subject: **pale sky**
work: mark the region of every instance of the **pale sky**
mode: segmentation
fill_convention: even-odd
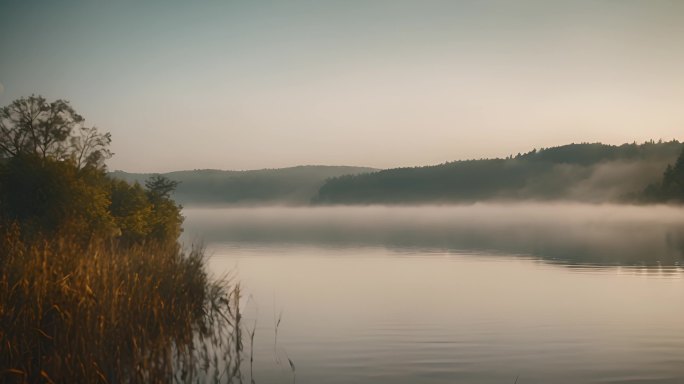
[[[152,172],[201,168],[234,169],[274,168],[305,164],[350,165],[385,167],[423,165],[468,158],[494,157],[572,142],[602,142],[614,144],[652,139],[684,139],[684,1],[511,1],[208,1],[29,1],[0,0],[0,106],[31,93],[68,100],[89,123],[112,133],[114,155],[108,168]]]

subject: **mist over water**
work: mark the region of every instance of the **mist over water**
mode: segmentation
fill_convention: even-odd
[[[390,248],[416,248],[437,250],[478,251],[521,254],[573,263],[678,266],[684,257],[684,209],[670,206],[599,205],[571,203],[527,203],[505,204],[490,204],[426,206],[354,206],[223,208],[186,208],[186,240],[199,235],[205,242],[236,242],[266,244],[304,244],[324,246],[382,246]]]
[[[643,383],[676,384],[684,382],[684,277],[681,265],[684,234],[684,209],[664,206],[519,203],[430,206],[365,206],[218,208],[186,209],[186,241],[202,238],[208,246],[210,272],[219,275],[229,271],[242,283],[243,313],[248,332],[255,331],[254,345],[245,345],[246,353],[255,355],[248,379],[256,383],[385,383],[390,384],[441,383],[497,384],[502,383],[545,383],[568,384]]]

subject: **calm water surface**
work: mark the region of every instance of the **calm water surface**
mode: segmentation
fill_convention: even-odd
[[[684,220],[683,211],[667,208],[526,205],[510,206],[457,207],[282,208],[186,209],[186,235],[190,238],[203,237],[211,254],[210,267],[216,276],[231,270],[243,286],[246,332],[255,328],[253,372],[249,365],[250,341],[245,337],[245,378],[260,383],[503,383],[555,383],[684,383],[684,273],[681,268],[680,230]]]

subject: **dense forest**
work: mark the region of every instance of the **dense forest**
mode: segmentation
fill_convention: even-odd
[[[678,175],[684,172],[684,161],[676,161],[684,145],[677,140],[624,144],[619,146],[596,143],[573,144],[537,150],[504,158],[457,161],[439,165],[381,170],[370,168],[342,166],[302,166],[287,168],[244,171],[198,170],[171,172],[159,175],[114,171],[109,174],[111,178],[132,183],[142,183],[154,175],[176,181],[175,200],[188,206],[221,204],[242,205],[284,204],[288,205],[327,204],[465,203],[479,201],[562,200],[598,203],[605,202],[628,203],[656,202],[678,200],[682,195]]]
[[[684,158],[677,159],[683,148],[683,144],[673,139],[667,142],[651,141],[641,144],[632,143],[616,146],[597,143],[573,144],[537,150],[504,158],[458,161],[432,166],[390,169],[366,174],[341,176],[328,180],[320,189],[312,201],[319,204],[374,204],[471,202],[493,200],[565,200],[589,202],[654,202],[677,199],[681,194],[681,181],[677,181],[684,169]]]
[[[647,202],[671,202],[680,203],[684,202],[684,149],[673,164],[668,164],[663,174],[662,179],[649,185],[644,192],[643,196],[643,200]]]
[[[24,236],[53,234],[59,232],[77,234],[84,239],[114,236],[118,243],[130,245],[153,241],[174,244],[181,231],[182,218],[179,206],[169,197],[178,183],[159,176],[148,179],[143,187],[138,183],[130,183],[107,176],[105,160],[113,155],[108,148],[111,141],[110,133],[101,133],[94,127],[85,126],[83,118],[75,112],[68,102],[61,100],[49,103],[44,98],[33,96],[17,100],[0,111],[0,224],[11,223],[21,228]]]
[[[72,383],[119,382],[136,383],[190,381],[197,377],[199,367],[211,367],[211,361],[222,361],[222,366],[230,367],[239,341],[231,339],[237,326],[236,303],[240,292],[221,281],[211,281],[204,268],[202,249],[183,250],[178,243],[182,222],[181,207],[170,197],[177,183],[160,176],[151,177],[142,185],[112,178],[107,175],[105,161],[113,154],[109,151],[110,135],[85,125],[85,120],[64,100],[49,102],[38,95],[19,99],[0,109],[0,368],[0,383]],[[223,333],[222,347],[216,346],[217,332]],[[213,350],[213,355],[199,356],[201,348]]]
[[[160,176],[179,182],[173,199],[184,205],[233,204],[294,204],[308,204],[310,200],[327,179],[348,174],[358,174],[371,172],[377,170],[371,168],[340,166],[300,166],[287,168],[244,171],[198,170],[181,171],[166,173]],[[131,182],[142,182],[154,174],[129,173],[121,171],[115,171],[109,174],[115,178]]]

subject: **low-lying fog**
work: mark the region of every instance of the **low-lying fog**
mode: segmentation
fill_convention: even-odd
[[[611,264],[679,265],[684,259],[684,208],[661,206],[520,203],[516,204],[486,204],[439,206],[365,206],[302,207],[202,208],[184,208],[186,241],[203,241],[207,243],[233,243],[308,244],[326,246],[383,246],[393,248],[415,247],[428,249],[477,250],[530,255],[569,262]]]

